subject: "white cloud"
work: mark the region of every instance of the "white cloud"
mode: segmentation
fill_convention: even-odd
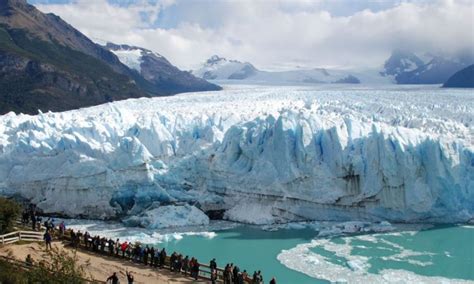
[[[334,16],[338,11],[330,11],[331,1],[210,1],[206,0],[194,1],[138,1],[131,5],[115,5],[103,0],[78,0],[69,4],[49,4],[37,5],[42,11],[55,13],[92,38],[146,47],[162,54],[181,68],[188,69],[195,67],[211,55],[216,54],[253,63],[259,68],[266,69],[294,66],[315,67],[319,66],[362,67],[381,65],[394,48],[406,48],[416,52],[451,53],[474,48],[474,5],[472,1],[439,1],[393,4],[376,11],[362,10],[346,16]]]

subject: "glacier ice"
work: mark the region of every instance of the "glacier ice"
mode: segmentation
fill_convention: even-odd
[[[444,90],[432,87],[394,86],[381,88],[361,85],[342,88],[338,86],[284,86],[227,86],[223,92],[182,94],[174,97],[126,100],[83,109],[59,113],[41,113],[35,116],[8,114],[0,116],[0,194],[19,195],[36,203],[43,211],[95,218],[119,218],[143,214],[156,208],[156,203],[163,206],[181,203],[188,203],[204,211],[225,210],[224,218],[251,223],[264,223],[311,220],[358,220],[406,222],[456,222],[472,220],[474,213],[474,148],[473,144],[474,98],[467,90]],[[259,206],[261,214],[244,214],[247,203]]]
[[[124,221],[125,225],[143,227],[151,229],[157,229],[187,226],[200,226],[209,225],[209,218],[200,210],[194,206],[186,204],[181,206],[171,205],[159,206],[156,208],[147,210],[141,214],[128,217]]]

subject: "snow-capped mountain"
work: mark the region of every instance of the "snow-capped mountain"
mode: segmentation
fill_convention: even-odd
[[[199,70],[193,71],[193,74],[201,78],[208,80],[224,80],[231,79],[240,80],[247,79],[255,75],[258,71],[253,65],[247,62],[242,62],[235,60],[228,60],[225,58],[214,55],[207,60]]]
[[[140,47],[125,45],[119,45],[111,43],[107,43],[105,47],[115,54],[123,64],[136,71],[146,80],[151,83],[161,92],[167,94],[195,91],[220,90],[220,86],[207,82],[205,79],[197,78],[188,72],[180,70],[169,62],[166,58],[159,54],[150,50]]]
[[[447,57],[436,55],[432,55],[428,54],[422,57],[420,57],[411,52],[399,50],[395,50],[385,63],[381,74],[382,76],[393,77],[395,82],[398,84],[443,84],[451,76],[458,71],[473,63],[474,63],[474,56],[468,54],[455,57]]]
[[[231,60],[214,55],[210,58],[198,69],[192,72],[198,77],[209,80],[222,80],[253,83],[274,84],[312,84],[327,83],[348,84],[369,83],[389,83],[390,79],[382,77],[376,70],[359,71],[341,70],[332,70],[321,68],[295,70],[272,72],[259,70],[250,63]]]
[[[110,103],[94,107],[59,113],[45,113],[34,116],[9,114],[0,116],[0,195],[18,195],[31,200],[45,211],[92,218],[119,218],[135,225],[161,227],[167,224],[158,219],[165,213],[178,216],[194,215],[191,224],[203,224],[208,221],[196,208],[206,212],[221,211],[226,219],[252,223],[265,223],[304,220],[371,220],[441,222],[467,221],[474,217],[474,147],[472,138],[473,102],[469,91],[422,87],[418,89],[393,86],[381,89],[305,86],[293,87],[229,86],[225,91],[157,98],[144,98]]]

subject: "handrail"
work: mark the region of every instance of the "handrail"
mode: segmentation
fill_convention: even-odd
[[[211,280],[211,273],[210,266],[206,264],[199,263],[199,270],[198,277],[205,280]],[[62,239],[66,240],[71,243],[76,249],[79,248],[83,250],[92,251],[84,244],[83,237],[79,238],[79,242],[77,246],[73,245],[70,235],[71,230],[67,230],[62,237]],[[224,272],[225,272],[224,268],[218,267],[216,268],[217,274],[217,279],[219,282],[224,280]],[[119,255],[114,254],[116,253],[110,254],[107,248],[102,252],[98,251],[99,254],[103,254],[122,259],[123,258]],[[164,263],[164,267],[170,268],[170,255],[167,255]],[[244,283],[253,283],[252,279],[248,277],[244,279]],[[106,241],[105,246],[108,247],[108,243]]]
[[[15,231],[2,235],[0,235],[0,243],[1,245],[14,243],[22,240],[29,241],[43,241],[43,233],[41,232],[29,231]]]

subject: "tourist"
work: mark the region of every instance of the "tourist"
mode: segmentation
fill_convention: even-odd
[[[121,251],[121,245],[118,237],[115,242],[115,256],[118,256],[120,251]]]
[[[155,259],[154,255],[155,257],[155,250],[153,246],[149,249],[149,253],[150,265],[152,268],[154,265]]]
[[[37,218],[36,216],[36,229],[39,231],[41,231],[41,223],[42,219],[39,215]]]
[[[111,276],[107,278],[106,282],[109,282],[109,280],[111,284],[119,284],[119,279],[117,275],[116,276],[116,272],[114,272],[112,276],[111,274]]]
[[[193,256],[189,262],[189,266],[190,276],[193,277],[194,275],[194,266],[196,261],[194,257]]]
[[[182,267],[183,269],[183,256],[184,255],[180,254],[179,253],[178,258],[176,262],[176,272],[177,270],[180,274],[181,272]]]
[[[34,212],[32,213],[30,219],[31,217],[32,226],[32,230],[34,231],[36,230],[36,226],[37,220],[35,213]]]
[[[62,221],[59,226],[60,237],[63,238],[64,236],[64,235],[66,228],[64,221]]]
[[[235,283],[240,284],[244,284],[244,278],[243,273],[239,272],[238,271],[237,278],[237,282]]]
[[[248,274],[246,270],[244,270],[242,274],[243,274],[243,278],[246,279],[248,278]]]
[[[276,279],[274,276],[271,281],[270,280],[269,284],[276,284],[277,282],[276,283]]]
[[[177,258],[176,252],[173,252],[171,256],[170,257],[170,265],[169,267],[170,271],[173,271],[175,267],[175,262]]]
[[[226,264],[224,271],[224,284],[231,284],[232,280],[232,268],[230,264]]]
[[[186,276],[188,271],[189,271],[189,257],[187,256],[183,259],[182,264],[182,268],[184,272],[185,277]]]
[[[52,238],[50,233],[47,229],[43,237],[44,240],[46,245],[46,249],[49,250],[47,249],[52,249],[51,244]]]
[[[159,266],[160,264],[160,252],[158,248],[155,250],[154,257],[154,266],[155,268]]]
[[[240,272],[240,270],[238,266],[236,266],[238,265],[234,266],[233,271],[233,281],[234,283],[238,283],[238,275]]]
[[[214,258],[210,261],[210,265],[209,266],[211,271],[214,270],[218,269],[217,268],[217,266],[216,259]]]
[[[160,268],[162,268],[165,264],[166,256],[167,256],[165,248],[163,248],[160,254]]]
[[[252,279],[252,283],[255,284],[259,284],[259,280],[257,271],[254,271]]]
[[[212,284],[216,284],[217,278],[217,270],[215,269],[211,269],[211,282]]]
[[[128,249],[128,245],[126,241],[125,242],[121,244],[122,258],[125,258],[125,253],[127,250]]]
[[[31,254],[28,254],[25,260],[27,266],[32,266],[33,264],[33,260],[31,256]]]
[[[259,284],[263,284],[264,283],[263,278],[263,277],[260,270],[258,272],[258,282]]]
[[[194,275],[194,279],[197,280],[199,275],[200,264],[199,263],[197,259],[195,259],[194,266],[192,270],[193,270]]]
[[[112,255],[114,254],[115,242],[110,238],[109,237],[108,244],[109,254]]]
[[[133,252],[134,250],[132,244],[129,242],[126,249],[126,257],[130,260],[134,259],[133,258]]]
[[[88,232],[86,231],[83,236],[83,241],[86,248],[90,248],[91,245],[89,239],[90,236]]]
[[[143,251],[143,261],[146,267],[148,264],[148,262],[149,248],[147,244]]]
[[[133,284],[134,282],[134,278],[132,274],[132,272],[130,272],[126,271],[126,273],[128,284]]]

